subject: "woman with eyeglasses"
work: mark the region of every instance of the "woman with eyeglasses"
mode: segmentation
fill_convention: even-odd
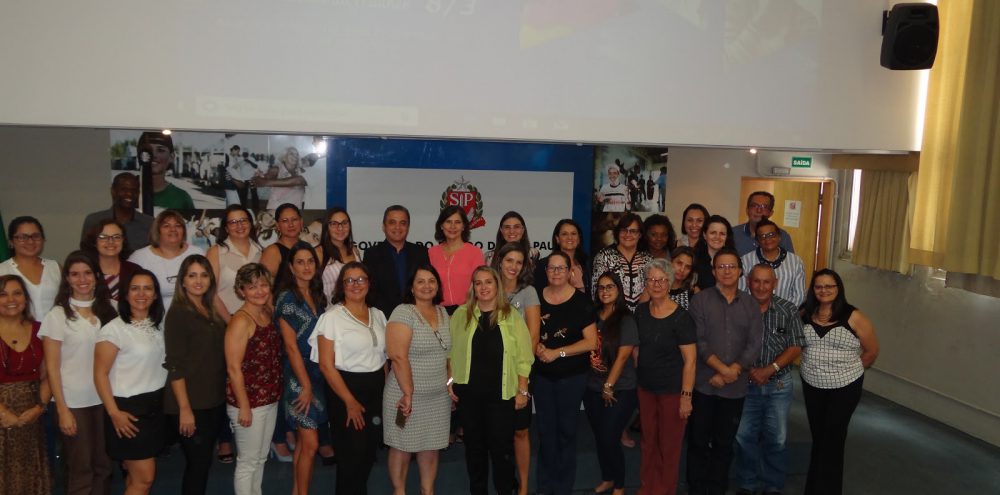
[[[697,279],[697,275],[693,271],[693,264],[695,256],[694,250],[687,246],[679,246],[672,251],[670,259],[671,267],[673,271],[672,281],[669,294],[670,298],[682,308],[687,310],[689,306],[691,297],[700,290],[695,283]]]
[[[319,428],[328,421],[323,377],[318,365],[307,358],[311,351],[308,341],[325,306],[322,284],[318,271],[319,259],[315,251],[308,243],[300,241],[291,248],[288,268],[292,276],[284,279],[276,289],[278,295],[275,305],[275,318],[284,343],[284,382],[282,400],[286,417],[280,419],[296,427],[296,440],[293,458],[293,480],[295,493],[308,494],[313,470],[315,456],[319,447]]]
[[[232,204],[223,211],[223,225],[218,230],[215,244],[208,249],[206,257],[211,265],[213,275],[218,284],[216,299],[213,303],[212,309],[227,323],[231,317],[243,304],[235,290],[235,275],[241,267],[261,260],[262,249],[259,243],[257,230],[253,217],[245,207],[239,204]]]
[[[614,231],[616,243],[601,250],[594,256],[593,269],[595,274],[601,274],[609,271],[618,275],[623,287],[623,296],[630,311],[633,311],[642,296],[645,287],[644,268],[653,259],[647,251],[641,249],[639,244],[644,234],[644,228],[641,218],[632,212],[621,217]]]
[[[461,206],[451,205],[442,210],[435,224],[435,239],[440,243],[428,249],[429,260],[442,278],[443,304],[450,314],[465,302],[471,279],[471,275],[476,268],[483,265],[484,258],[481,249],[469,242],[470,234],[469,220]]]
[[[173,302],[166,314],[164,333],[166,349],[165,367],[168,372],[168,386],[164,398],[165,410],[171,431],[169,437],[178,439],[186,461],[181,486],[182,495],[205,494],[215,443],[226,419],[225,396],[226,366],[224,347],[226,324],[213,308],[216,297],[216,280],[209,260],[200,255],[191,255],[184,260],[178,272],[178,283]]]
[[[492,268],[500,274],[503,291],[510,305],[520,313],[528,328],[531,339],[532,350],[538,344],[541,324],[540,304],[537,293],[531,283],[532,271],[528,261],[528,254],[521,244],[512,242],[501,247],[494,258]],[[532,404],[529,396],[528,405],[516,411],[514,423],[514,449],[519,483],[518,490],[519,495],[526,495],[528,488],[530,464],[530,440],[529,429],[532,417]]]
[[[576,439],[579,407],[585,391],[590,364],[589,355],[597,346],[597,332],[592,304],[588,297],[569,284],[570,263],[569,256],[559,250],[551,254],[546,268],[549,284],[542,292],[540,341],[534,350],[539,362],[535,365],[533,377],[539,448],[536,478],[539,493],[569,494],[573,488],[576,464]]]
[[[155,274],[165,309],[169,309],[175,290],[179,268],[185,258],[194,254],[205,255],[201,248],[187,242],[186,222],[181,214],[173,210],[163,210],[154,220],[150,233],[150,245],[135,251],[129,258],[130,261]]]
[[[794,253],[780,246],[781,238],[781,232],[778,226],[773,222],[764,217],[756,226],[755,235],[758,247],[742,257],[742,265],[748,269],[758,264],[766,264],[774,270],[777,281],[773,294],[792,303],[795,307],[799,307],[805,301],[804,268],[802,259]],[[739,284],[740,290],[749,291],[747,277],[741,277]]]
[[[374,306],[374,293],[368,269],[364,264],[356,261],[345,264],[334,291],[333,305],[322,314],[309,340],[311,348],[310,360],[317,362],[329,388],[326,395],[334,446],[338,456],[336,494],[366,494],[366,487],[382,437],[383,392],[386,373],[386,320],[384,314]]]
[[[469,493],[485,495],[488,491],[490,467],[493,473],[493,486],[498,494],[511,494],[514,487],[513,442],[515,413],[528,405],[528,381],[533,360],[530,334],[518,312],[512,309],[503,294],[499,273],[489,267],[481,266],[473,271],[467,302],[454,313],[450,324],[453,346],[449,357],[454,380],[452,388],[457,404],[458,416],[464,430],[466,466],[470,484]]]
[[[93,370],[94,350],[100,328],[117,316],[106,287],[98,281],[100,271],[92,258],[81,250],[69,254],[64,263],[63,275],[55,305],[44,318],[39,333],[43,343],[47,373],[58,416],[58,425],[62,438],[66,470],[66,493],[106,493],[111,489],[112,463],[105,450],[104,437],[103,408],[95,387],[92,374],[80,370]]]
[[[703,225],[701,237],[694,247],[695,252],[694,269],[697,279],[697,287],[701,290],[713,287],[717,284],[713,271],[713,263],[716,253],[724,247],[735,249],[732,227],[727,219],[719,215],[713,215],[707,219]]]
[[[524,263],[532,270],[539,259],[540,253],[538,249],[531,246],[528,236],[526,224],[522,216],[517,211],[509,211],[502,216],[497,232],[495,241],[494,248],[486,252],[484,256],[485,264],[489,266],[493,266],[494,255],[498,251],[507,243],[517,243],[529,254]]]
[[[409,289],[404,295],[402,304],[396,307],[388,321],[386,329],[386,351],[392,363],[383,397],[383,421],[384,443],[389,446],[388,461],[389,477],[396,495],[405,495],[406,479],[411,458],[415,453],[420,475],[421,493],[433,494],[438,465],[438,450],[448,447],[451,405],[448,382],[450,375],[447,358],[452,346],[448,314],[439,304],[442,298],[440,278],[432,266],[425,264],[416,267],[408,282]]]
[[[31,297],[20,275],[0,274],[0,460],[0,493],[13,494],[46,495],[50,493],[52,481],[47,458],[43,425],[39,418],[43,413],[51,395],[45,368],[43,345],[38,335],[40,325],[31,314]]]
[[[109,289],[109,296],[112,301],[118,301],[120,293],[119,284],[121,280],[131,278],[132,274],[140,268],[137,264],[130,262],[128,258],[132,252],[128,248],[128,239],[124,227],[111,217],[99,221],[84,234],[80,244],[80,249],[85,252],[98,263],[98,273],[103,277],[104,285]]]
[[[345,264],[355,261],[361,261],[360,252],[354,243],[350,216],[344,208],[334,207],[327,212],[326,219],[326,224],[323,228],[321,236],[319,253],[321,258],[323,292],[328,302],[332,297],[334,288],[339,277],[340,272]]]
[[[252,263],[239,268],[235,280],[236,293],[245,303],[234,313],[227,326],[224,341],[224,348],[227,373],[226,390],[227,414],[231,421],[237,449],[237,456],[234,477],[234,490],[237,495],[260,495],[263,478],[263,474],[269,446],[278,416],[278,405],[282,393],[281,338],[272,320],[271,301],[271,274],[262,264]]]
[[[801,375],[807,415],[812,439],[810,460],[804,493],[809,495],[818,494],[840,494],[843,490],[844,451],[849,423],[861,397],[864,373],[875,361],[879,353],[879,343],[871,321],[859,310],[847,302],[843,281],[835,271],[824,268],[814,274],[802,308],[805,342],[801,357]]]
[[[591,265],[589,256],[583,248],[582,241],[582,232],[578,224],[573,219],[562,219],[554,226],[552,238],[553,251],[560,251],[566,254],[571,260],[568,284],[586,295],[590,294],[591,282]],[[535,265],[533,277],[536,293],[541,291],[549,284],[546,269],[549,257],[540,260]]]
[[[597,313],[598,346],[590,355],[590,367],[584,399],[585,410],[597,444],[597,452],[601,473],[601,483],[593,489],[596,494],[611,491],[616,495],[624,494],[625,462],[620,439],[637,406],[636,379],[631,352],[638,343],[636,324],[626,305],[618,276],[612,272],[604,272],[594,287]]]
[[[670,298],[670,288],[675,276],[672,265],[663,259],[655,259],[646,268],[647,291],[651,300],[638,306],[634,315],[638,332],[638,347],[636,369],[641,428],[640,494],[676,494],[682,443],[687,420],[692,410],[692,398],[695,378],[697,337],[695,323],[687,311]]]
[[[0,275],[17,275],[21,278],[31,299],[30,311],[32,315],[45,315],[53,306],[60,282],[60,267],[56,261],[41,257],[45,242],[45,235],[41,224],[35,217],[22,216],[13,219],[9,225],[7,235],[13,254],[11,258],[0,263]]]
[[[94,351],[93,378],[97,392],[104,406],[104,431],[107,454],[113,459],[122,462],[127,473],[125,493],[147,494],[152,487],[156,472],[156,457],[163,449],[165,442],[165,426],[163,398],[168,372],[164,367],[165,353],[164,335],[161,329],[164,311],[156,274],[142,268],[122,283],[123,294],[118,303],[118,317],[101,328]]]

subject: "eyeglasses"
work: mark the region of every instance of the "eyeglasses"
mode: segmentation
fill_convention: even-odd
[[[724,271],[734,270],[738,269],[738,264],[719,264],[715,266],[715,270]]]
[[[546,267],[546,271],[553,273],[557,273],[556,274],[565,272],[568,270],[568,266],[554,266],[550,265]]]
[[[641,230],[636,228],[628,228],[621,231],[624,234],[631,235],[636,236],[634,235],[639,235],[641,234]]]
[[[780,234],[777,232],[767,232],[769,233],[758,234],[757,236],[758,240],[765,240],[773,238],[778,236]]]
[[[336,221],[331,220],[327,222],[327,226],[334,228],[346,228],[350,227],[350,220]]]
[[[110,235],[104,234],[100,234],[96,236],[98,241],[107,242],[111,242],[115,243],[123,241],[123,235],[119,234]]]
[[[813,290],[822,291],[834,290],[838,288],[838,286],[834,284],[835,285],[815,285]]]
[[[14,241],[25,243],[24,242],[32,241],[37,242],[43,240],[44,236],[40,233],[34,233],[32,234],[17,234],[11,237]]]
[[[663,277],[665,278],[647,278],[646,280],[649,285],[657,286],[664,285],[668,282],[668,278]]]
[[[349,277],[344,279],[345,285],[356,286],[360,286],[367,285],[369,281],[367,277],[363,276],[357,277]]]
[[[609,292],[618,288],[615,284],[608,284],[606,285],[598,285],[594,288],[599,292]]]
[[[751,203],[748,207],[749,209],[762,210],[770,210],[771,208],[770,204],[764,203]]]
[[[247,218],[240,218],[236,219],[233,219],[225,221],[227,225],[234,226],[245,224],[249,224],[250,220]]]

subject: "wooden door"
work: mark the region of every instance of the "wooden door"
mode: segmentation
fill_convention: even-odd
[[[828,266],[828,254],[833,208],[834,181],[819,179],[779,179],[752,177],[743,177],[741,188],[741,197],[744,202],[741,206],[739,223],[746,222],[745,200],[753,191],[766,191],[772,193],[776,199],[771,220],[788,232],[791,237],[796,254],[802,258],[807,284],[813,272]]]

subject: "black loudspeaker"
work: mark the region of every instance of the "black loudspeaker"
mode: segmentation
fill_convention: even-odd
[[[928,69],[932,67],[936,55],[939,30],[938,10],[936,5],[921,3],[903,3],[894,5],[890,11],[883,17],[883,36],[880,62],[883,67],[894,70],[909,70]]]

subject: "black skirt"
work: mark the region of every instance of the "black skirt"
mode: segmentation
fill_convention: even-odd
[[[129,413],[138,419],[134,424],[139,430],[134,438],[123,437],[119,438],[110,417],[105,410],[104,416],[106,448],[108,456],[116,460],[137,460],[154,458],[161,452],[165,445],[165,420],[163,412],[163,396],[164,390],[162,389],[126,398],[120,397],[114,398],[119,409]]]

